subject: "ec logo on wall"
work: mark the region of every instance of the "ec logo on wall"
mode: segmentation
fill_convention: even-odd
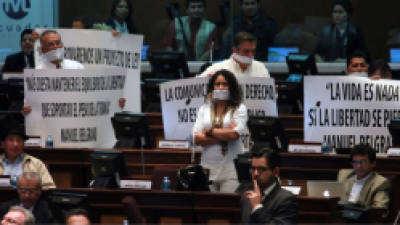
[[[9,17],[13,19],[18,20],[23,18],[28,14],[29,10],[31,7],[31,0],[1,0],[0,2],[2,2],[2,8],[5,14]]]

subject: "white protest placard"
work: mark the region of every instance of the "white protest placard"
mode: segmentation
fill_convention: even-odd
[[[25,76],[24,83],[26,104],[32,106],[32,111],[26,117],[26,131],[28,135],[41,136],[43,141],[48,135],[52,135],[54,139],[54,143],[55,147],[76,147],[99,148],[111,148],[115,143],[115,137],[111,122],[111,118],[115,112],[121,111],[118,102],[123,93],[123,89],[126,77],[126,70],[121,68],[104,68],[102,69],[68,70],[57,69],[45,70],[25,70]]]
[[[392,141],[387,126],[392,118],[398,118],[400,115],[400,109],[399,94],[400,82],[393,80],[371,80],[367,78],[347,76],[308,76],[304,78],[304,141],[309,142],[321,142],[324,140],[333,147],[352,147],[359,143],[367,143],[380,152],[384,152],[387,146],[391,145]]]
[[[160,90],[164,130],[164,135],[167,140],[190,140],[192,135],[192,128],[196,120],[196,117],[199,107],[206,103],[205,97],[207,92],[208,77],[197,77],[195,78],[183,79],[162,83],[160,86]],[[248,116],[277,116],[277,110],[274,85],[274,80],[269,78],[251,77],[246,78],[237,78],[243,92],[244,102],[248,110]]]
[[[143,41],[143,35],[124,34],[122,33],[114,37],[110,31],[106,31],[87,29],[55,29],[61,36],[65,51],[64,56],[65,58],[75,60],[80,62],[87,68],[96,68],[110,66],[126,68],[127,72],[126,85],[123,96],[127,99],[124,110],[137,112],[141,111],[140,73],[141,57],[141,52]],[[40,42],[36,40],[35,47],[35,65],[39,64],[41,59]],[[43,32],[46,29],[34,29],[39,33]]]

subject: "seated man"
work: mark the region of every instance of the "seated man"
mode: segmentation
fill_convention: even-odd
[[[67,212],[65,217],[66,219],[66,224],[69,225],[90,225],[91,223],[89,218],[88,213],[86,210],[77,208],[78,209],[73,209]]]
[[[296,197],[291,193],[281,188],[281,187],[277,180],[277,176],[279,175],[279,163],[280,159],[279,153],[269,148],[262,148],[255,145],[252,150],[251,171],[253,182],[253,190],[246,191],[242,197],[241,206],[243,224],[294,224],[297,216],[297,206]]]
[[[2,69],[2,73],[7,72],[23,72],[24,68],[34,68],[34,57],[33,53],[34,41],[35,41],[32,34],[32,29],[24,29],[21,34],[20,44],[21,46],[21,50],[23,50],[17,53],[13,54],[12,54],[6,57],[4,65]]]
[[[356,49],[347,59],[347,67],[346,71],[348,75],[362,77],[368,77],[368,75],[369,65],[367,56],[364,52],[357,50]]]
[[[2,203],[0,206],[0,216],[4,215],[12,205],[19,205],[33,213],[36,219],[36,223],[43,224],[52,223],[53,221],[47,201],[44,200],[41,194],[42,190],[41,179],[39,174],[34,172],[24,172],[18,179],[17,191],[18,193],[18,199],[17,199]]]
[[[345,199],[341,199],[352,203],[359,204],[367,208],[389,208],[389,194],[391,186],[389,180],[382,176],[376,173],[375,169],[376,165],[376,151],[368,145],[364,144],[361,144],[354,147],[351,152],[350,157],[352,161],[353,169],[344,169],[339,171],[338,177],[338,181],[344,183],[345,189]]]
[[[40,174],[42,186],[44,188],[56,188],[55,184],[49,172],[44,163],[40,160],[28,154],[24,153],[24,141],[29,138],[25,135],[25,130],[23,125],[14,120],[4,121],[7,123],[3,129],[1,137],[4,153],[0,155],[0,175],[8,175],[18,177],[24,172],[36,172]]]
[[[31,212],[22,207],[18,206],[14,206],[10,208],[10,209],[7,213],[2,219],[1,221],[1,225],[28,225],[35,224],[35,219]]]

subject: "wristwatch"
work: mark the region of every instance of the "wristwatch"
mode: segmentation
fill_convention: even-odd
[[[209,137],[214,136],[212,135],[213,131],[213,127],[212,127],[206,132],[206,136]]]

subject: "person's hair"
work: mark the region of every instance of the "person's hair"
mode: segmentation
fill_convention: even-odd
[[[271,170],[277,167],[279,167],[280,163],[280,155],[279,155],[278,151],[268,147],[264,147],[259,144],[255,144],[251,149],[252,158],[259,158],[264,157],[266,160],[268,164],[268,166]]]
[[[130,22],[133,8],[131,2],[128,0],[114,0],[112,4],[111,11],[111,17],[114,18],[115,18],[115,10],[117,6],[121,1],[125,1],[126,2],[128,6],[128,10],[129,10],[127,18],[125,20],[128,24],[127,20],[128,21]]]
[[[346,68],[350,66],[351,62],[352,59],[355,58],[363,58],[367,64],[369,64],[368,59],[368,58],[367,54],[360,50],[356,50],[354,51],[349,55],[348,55],[346,63]]]
[[[33,30],[31,29],[25,29],[21,32],[20,41],[22,42],[24,35],[28,34],[32,34]]]
[[[390,67],[386,60],[382,59],[378,59],[374,61],[371,66],[371,71],[370,69],[371,74],[375,73],[378,70],[380,70],[382,75],[384,75],[389,72],[391,73],[392,72]]]
[[[35,224],[35,218],[31,211],[28,210],[20,206],[16,205],[14,206],[12,206],[8,211],[8,212],[13,211],[18,211],[24,214],[25,219],[24,221],[24,225],[28,225]]]
[[[207,87],[207,98],[211,98],[212,93],[214,89],[214,83],[218,76],[223,76],[226,80],[228,84],[229,88],[229,93],[230,93],[228,102],[228,106],[234,107],[235,108],[239,106],[242,101],[242,91],[234,74],[228,70],[222,69],[223,70],[216,71],[213,75],[209,80]]]
[[[73,22],[78,21],[79,21],[83,24],[85,29],[89,29],[92,28],[93,24],[93,21],[87,16],[76,16],[75,18],[74,16]]]
[[[333,8],[337,5],[339,5],[343,7],[346,12],[349,16],[352,15],[353,11],[353,8],[351,3],[350,0],[335,0],[332,2],[331,9],[333,12]]]
[[[58,35],[58,32],[54,30],[45,30],[45,31],[41,33],[40,38],[40,43],[43,44],[43,40],[44,36],[48,35],[46,34],[50,34],[52,33],[56,34],[61,37],[59,33]]]
[[[186,8],[188,8],[190,3],[196,3],[201,2],[205,8],[206,6],[206,1],[204,0],[186,0]]]
[[[42,182],[40,174],[36,172],[24,172],[18,177],[17,182],[17,187],[19,187],[19,182],[21,179],[32,180],[34,179],[38,181],[38,186],[41,190],[42,184]]]
[[[74,208],[69,210],[68,210],[65,215],[65,221],[69,220],[67,219],[73,216],[83,216],[87,218],[90,223],[90,219],[88,211],[82,208]]]
[[[243,2],[243,0],[238,1],[240,2],[241,5]],[[261,0],[257,0],[257,3],[261,2],[259,1]]]
[[[350,154],[350,159],[352,162],[354,154],[355,155],[368,155],[369,160],[371,163],[375,161],[376,159],[376,150],[372,148],[369,144],[358,144],[351,149]]]
[[[240,45],[244,42],[248,41],[249,42],[257,42],[257,40],[254,35],[251,34],[247,32],[238,32],[235,36],[233,42],[234,40],[234,45],[236,48],[240,48]]]

